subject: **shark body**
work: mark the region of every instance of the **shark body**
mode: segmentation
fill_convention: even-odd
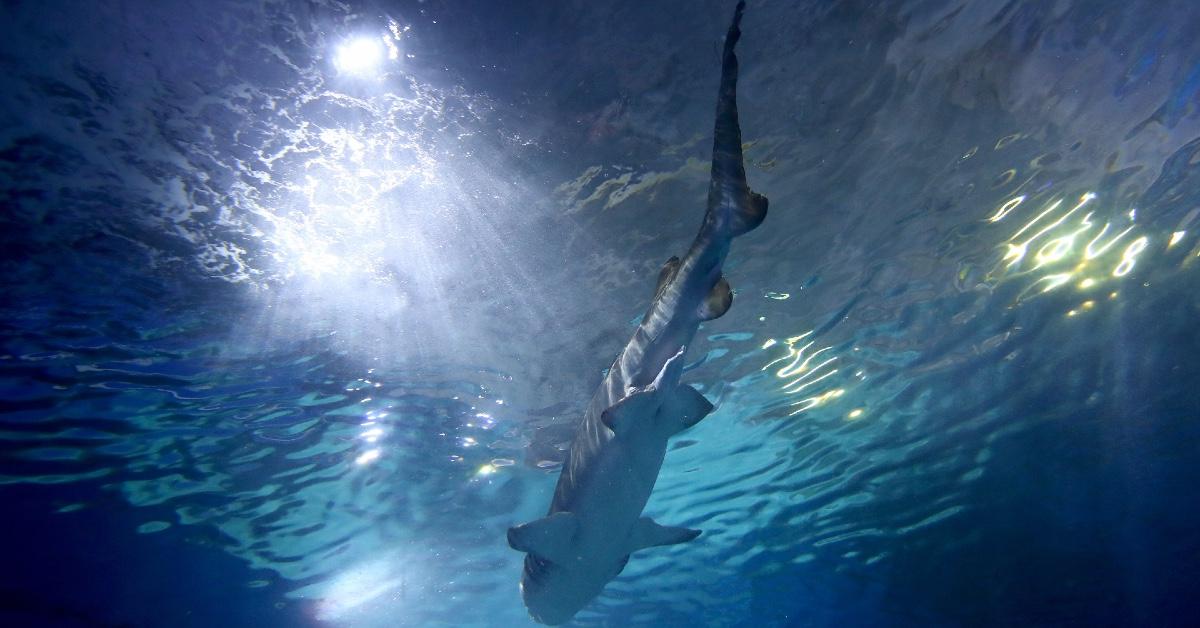
[[[520,591],[532,618],[550,625],[566,622],[597,595],[623,569],[631,553],[643,548],[687,542],[697,537],[701,531],[661,525],[641,515],[661,468],[669,437],[697,423],[712,410],[712,404],[694,388],[679,383],[687,347],[692,341],[701,322],[722,316],[732,304],[732,292],[721,271],[733,238],[759,226],[767,213],[768,199],[750,190],[746,182],[736,101],[738,65],[735,50],[745,1],[738,4],[724,44],[707,212],[697,236],[682,260],[674,256],[663,266],[652,303],[631,339],[617,357],[587,407],[564,464],[546,517],[508,529],[509,546],[526,553]]]

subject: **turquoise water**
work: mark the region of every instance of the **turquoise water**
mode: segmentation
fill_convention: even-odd
[[[0,618],[19,626],[529,626],[517,589],[522,556],[505,545],[506,527],[544,515],[575,420],[643,313],[662,262],[686,249],[703,215],[720,43],[733,3],[180,2],[4,4],[0,109],[0,286],[0,501],[4,506]],[[742,30],[740,104],[750,184],[773,200],[766,224],[735,243],[725,272],[737,293],[730,313],[701,327],[686,376],[718,409],[673,442],[646,513],[663,523],[704,529],[696,542],[638,553],[575,624],[746,626],[1188,625],[1197,611],[1200,553],[1197,290],[1200,259],[1200,14],[1188,2],[759,3],[750,3]]]

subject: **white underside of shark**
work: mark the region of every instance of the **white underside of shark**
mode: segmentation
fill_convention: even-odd
[[[673,257],[663,266],[653,302],[631,340],[618,356],[590,402],[569,451],[547,517],[508,529],[508,542],[513,548],[527,553],[521,581],[521,595],[533,619],[550,625],[566,622],[591,601],[625,566],[631,553],[646,548],[692,541],[701,531],[661,525],[641,515],[655,483],[671,436],[699,422],[713,407],[696,389],[679,383],[685,353],[701,322],[722,316],[732,304],[732,291],[720,272],[733,238],[759,226],[767,212],[767,199],[751,191],[746,183],[736,103],[737,60],[734,52],[745,2],[739,2],[725,41],[720,92],[718,101],[708,209],[697,237],[682,260]]]

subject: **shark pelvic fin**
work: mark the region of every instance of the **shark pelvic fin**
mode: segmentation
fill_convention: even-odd
[[[609,429],[619,436],[629,430],[631,425],[636,424],[638,416],[652,416],[656,411],[660,401],[656,394],[657,390],[651,386],[643,389],[634,388],[630,390],[629,394],[602,412],[600,421]]]
[[[693,540],[701,534],[700,530],[660,525],[648,517],[641,517],[634,525],[630,533],[630,552],[651,547],[679,544]]]
[[[742,235],[759,226],[764,220],[767,214],[769,202],[767,197],[754,191],[749,191],[749,195],[733,215],[731,231],[734,236]]]
[[[509,528],[507,535],[508,543],[513,549],[532,554],[552,562],[563,562],[569,558],[571,548],[578,526],[578,519],[572,512],[561,511],[516,527]]]
[[[710,413],[714,406],[698,391],[689,385],[682,385],[677,387],[665,405],[664,411],[660,412],[660,416],[665,420],[673,422],[669,427],[671,435],[677,433],[693,426]]]
[[[726,314],[732,303],[733,295],[731,287],[726,279],[722,276],[714,286],[703,303],[699,307],[698,315],[701,321],[712,320]]]

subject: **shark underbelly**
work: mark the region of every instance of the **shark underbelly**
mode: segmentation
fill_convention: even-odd
[[[608,555],[616,559],[623,559],[632,549],[629,544],[629,532],[642,514],[656,481],[665,455],[666,443],[665,438],[660,446],[630,448],[618,438],[613,438],[604,445],[589,467],[587,477],[578,482],[576,496],[568,509],[581,517],[578,544],[593,551],[593,555]]]

